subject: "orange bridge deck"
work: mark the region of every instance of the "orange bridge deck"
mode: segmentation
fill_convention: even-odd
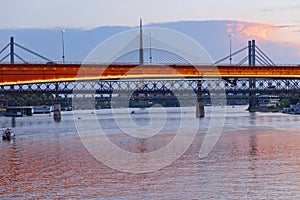
[[[300,66],[210,66],[198,65],[200,66],[184,65],[136,65],[132,64],[120,65],[115,64],[111,65],[91,64],[87,64],[83,65],[79,64],[0,64],[0,85],[28,84],[31,83],[56,82],[90,80],[108,80],[131,79],[157,79],[164,78],[168,79],[189,78],[262,78],[285,79],[296,79],[300,78]]]

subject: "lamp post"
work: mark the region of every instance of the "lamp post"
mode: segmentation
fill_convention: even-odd
[[[62,35],[62,61],[64,65],[65,62],[65,53],[64,40],[64,36],[65,30],[61,30],[61,35],[62,33],[61,37]]]
[[[150,55],[149,60],[150,58],[150,64],[152,64],[152,34],[150,31],[149,35],[150,39]]]
[[[232,61],[232,46],[231,42],[232,44],[232,39],[231,39],[233,35],[234,34],[228,34],[229,40],[229,45],[230,49],[229,47],[230,55],[229,59],[230,65],[231,67]]]

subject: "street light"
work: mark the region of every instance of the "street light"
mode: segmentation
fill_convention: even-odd
[[[61,30],[62,38],[62,61],[64,65],[65,61],[65,53],[64,50],[65,52],[64,43],[64,36],[65,30]]]
[[[231,67],[232,59],[232,43],[231,45],[232,41],[231,39],[233,35],[234,34],[228,34],[230,45],[230,50],[229,48],[230,52],[230,58],[229,56],[230,65]]]
[[[150,64],[152,64],[152,45],[151,47],[152,43],[152,34],[150,31],[149,35],[150,39],[150,55],[149,60],[150,58]]]

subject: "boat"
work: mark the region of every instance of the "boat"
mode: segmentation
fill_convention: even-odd
[[[12,140],[15,136],[12,129],[8,128],[4,131],[3,131],[2,135],[2,139],[4,140],[8,140],[8,141]]]

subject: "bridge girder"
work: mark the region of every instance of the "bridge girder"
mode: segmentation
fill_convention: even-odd
[[[199,98],[209,99],[211,94],[226,94],[226,99],[248,99],[251,92],[257,95],[263,94],[276,95],[287,98],[298,98],[300,93],[300,79],[257,79],[254,88],[249,88],[249,79],[243,79],[228,80],[220,79],[211,79],[207,80],[203,79],[177,80],[154,80],[125,80],[119,81],[115,80],[107,81],[88,81],[68,82],[56,83],[20,84],[9,86],[0,86],[0,102],[3,106],[13,102],[18,105],[18,99],[24,103],[28,102],[32,103],[37,102],[41,104],[48,102],[52,103],[56,100],[62,102],[70,101],[75,95],[88,96],[92,96],[101,100],[106,101],[116,95],[126,96],[135,94],[143,94],[147,96],[148,100],[159,99],[177,99],[176,95],[187,98],[196,98],[198,87],[198,81],[202,80],[201,89],[201,97]],[[187,90],[193,96],[186,97]]]

